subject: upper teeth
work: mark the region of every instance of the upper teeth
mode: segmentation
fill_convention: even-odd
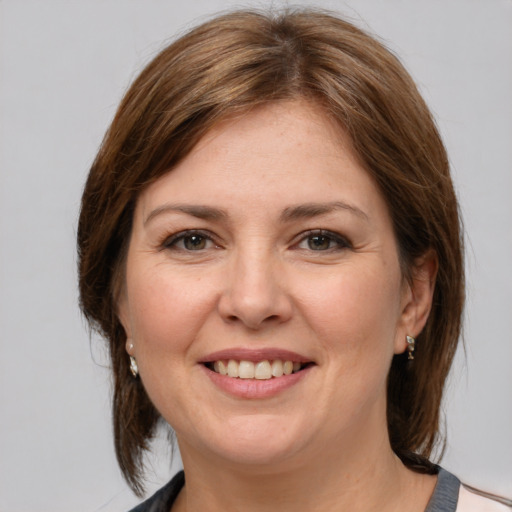
[[[280,377],[284,375],[289,375],[301,369],[301,363],[297,362],[277,360],[270,361],[266,360],[255,362],[243,360],[239,361],[231,359],[227,361],[219,360],[214,362],[213,367],[214,371],[220,374],[234,378],[266,380],[275,377]]]

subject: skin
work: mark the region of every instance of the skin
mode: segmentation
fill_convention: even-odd
[[[386,419],[386,380],[393,355],[406,350],[406,334],[416,336],[424,326],[431,304],[436,267],[432,256],[418,260],[412,284],[402,278],[390,216],[380,192],[351,149],[349,140],[313,105],[301,101],[274,103],[216,126],[180,164],[141,193],[135,209],[132,235],[127,255],[125,284],[119,302],[119,316],[128,336],[127,351],[137,359],[141,380],[156,407],[176,432],[188,482],[173,510],[275,510],[276,506],[297,510],[424,510],[436,479],[409,472],[394,455],[388,441]],[[270,348],[289,350],[314,363],[296,384],[268,398],[254,399],[232,395],[214,384],[201,361],[215,351],[234,348],[265,351]]]

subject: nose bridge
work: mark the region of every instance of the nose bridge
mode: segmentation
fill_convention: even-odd
[[[238,320],[251,329],[259,329],[264,323],[285,321],[291,316],[291,303],[285,288],[280,258],[274,249],[266,243],[259,243],[248,243],[238,248],[234,251],[230,260],[228,276],[225,289],[220,301],[220,311],[225,319],[231,321]]]

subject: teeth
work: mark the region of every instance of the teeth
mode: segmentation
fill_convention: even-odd
[[[247,361],[240,361],[239,366],[239,377],[243,379],[253,379],[255,375],[255,367],[253,362]]]
[[[280,377],[284,375],[289,375],[300,370],[303,365],[299,362],[276,360],[271,361],[267,360],[260,361],[255,363],[251,361],[243,360],[239,361],[231,359],[228,361],[218,360],[213,363],[213,370],[217,373],[234,378],[264,380],[268,380],[274,377]]]
[[[227,374],[229,377],[233,377],[235,378],[239,376],[239,365],[237,361],[233,360],[229,360],[227,367]]]
[[[214,368],[215,372],[219,373],[222,375],[227,375],[228,373],[227,367],[224,361],[216,361],[214,364]]]
[[[261,380],[266,380],[271,378],[272,376],[271,367],[269,361],[264,361],[258,362],[255,366],[255,378]]]
[[[275,360],[272,362],[272,366],[271,368],[272,372],[272,376],[277,377],[279,377],[283,375],[283,364],[281,360]]]

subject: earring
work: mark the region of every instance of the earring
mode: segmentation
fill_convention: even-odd
[[[131,354],[132,354],[134,349],[134,345],[131,339],[129,338],[128,337],[126,345],[126,349],[129,355],[130,363],[130,370],[134,378],[138,377],[138,366],[136,360]]]
[[[136,378],[138,375],[138,366],[136,360],[133,356],[129,356],[130,360],[130,370],[134,378]]]
[[[407,344],[408,360],[414,360],[415,340],[416,339],[412,337],[407,335],[406,338]]]

